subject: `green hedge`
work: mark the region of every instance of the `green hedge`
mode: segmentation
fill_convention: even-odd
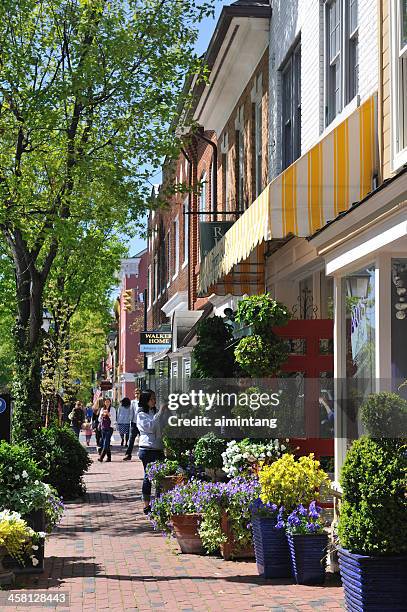
[[[53,426],[39,430],[29,442],[32,451],[31,456],[45,472],[43,480],[55,488],[64,499],[73,499],[85,493],[85,487],[83,481],[83,476],[91,464],[88,453],[68,426],[60,427]]]

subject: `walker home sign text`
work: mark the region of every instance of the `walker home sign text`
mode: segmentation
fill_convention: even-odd
[[[159,352],[165,350],[171,349],[172,343],[172,333],[170,332],[150,331],[140,332],[140,352]]]

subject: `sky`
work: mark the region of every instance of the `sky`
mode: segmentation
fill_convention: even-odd
[[[196,45],[196,50],[198,55],[202,55],[206,50],[223,6],[230,4],[234,1],[232,0],[215,0],[214,4],[215,10],[215,14],[213,18],[205,18],[199,25],[199,34]],[[131,256],[136,254],[143,250],[146,246],[146,240],[140,237],[136,237],[130,241],[129,246]],[[157,176],[156,181],[160,179]]]

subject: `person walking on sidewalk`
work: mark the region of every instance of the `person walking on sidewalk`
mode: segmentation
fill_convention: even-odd
[[[83,408],[83,405],[81,401],[77,401],[71,413],[69,414],[69,418],[71,422],[71,427],[75,434],[78,439],[80,434],[83,424],[85,420],[85,416]]]
[[[98,459],[99,462],[103,462],[104,457],[107,456],[107,461],[110,462],[111,460],[110,446],[110,442],[113,430],[111,426],[112,422],[111,421],[110,414],[108,408],[104,408],[101,415],[100,422],[100,428],[102,435],[102,450],[99,458]]]
[[[98,425],[101,433],[102,438],[101,455],[105,449],[105,454],[107,457],[107,461],[110,462],[111,460],[111,440],[116,423],[116,411],[112,403],[110,398],[104,398],[104,404],[103,408],[100,413],[98,421]],[[107,437],[103,438],[102,419],[104,414],[106,410],[110,419],[110,435],[108,438],[108,443],[106,443]]]
[[[141,391],[137,386],[134,393],[135,397],[131,403],[130,412],[130,436],[125,456],[123,459],[125,461],[130,461],[132,458],[132,453],[136,438],[139,434],[139,431],[137,427],[137,413],[139,409],[139,402]]]
[[[142,487],[142,496],[144,504],[144,514],[148,514],[151,509],[150,503],[151,497],[151,483],[146,474],[147,464],[164,458],[162,432],[165,424],[168,409],[167,405],[162,406],[157,412],[156,407],[156,397],[154,392],[150,391],[141,392],[139,403],[139,410],[137,414],[137,426],[140,432],[139,449],[139,457],[143,464],[144,470],[144,477]]]
[[[125,445],[126,447],[128,446],[130,426],[131,412],[131,402],[128,397],[124,397],[121,401],[117,414],[117,427],[119,434],[121,438],[121,446]]]

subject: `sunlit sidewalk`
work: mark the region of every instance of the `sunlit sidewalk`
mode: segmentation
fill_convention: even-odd
[[[123,450],[114,445],[111,463],[98,464],[94,447],[89,448],[94,461],[86,478],[88,492],[84,500],[68,503],[62,523],[48,541],[46,547],[45,573],[38,577],[18,578],[16,588],[20,589],[47,590],[51,593],[69,593],[70,606],[59,605],[55,608],[59,611],[89,612],[102,610],[123,611],[162,609],[166,611],[259,610],[287,611],[298,610],[304,611],[318,610],[325,612],[344,609],[342,589],[337,582],[325,587],[307,587],[285,582],[259,579],[254,562],[226,562],[219,558],[179,554],[176,542],[170,542],[159,534],[153,532],[142,511],[140,494],[142,473],[142,466],[135,454],[131,462],[122,462]],[[6,610],[33,610],[33,607],[18,606]],[[53,605],[45,606],[41,609],[54,609]]]

